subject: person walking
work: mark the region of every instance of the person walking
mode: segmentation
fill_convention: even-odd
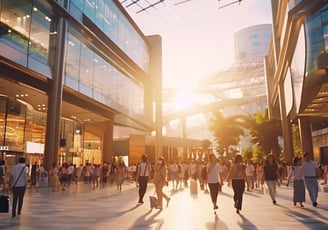
[[[304,207],[302,203],[305,202],[305,192],[304,177],[301,164],[302,164],[302,159],[298,157],[295,157],[293,161],[293,165],[288,175],[286,186],[288,187],[290,181],[292,177],[293,179],[293,200],[295,206],[299,201],[301,207]]]
[[[254,165],[250,159],[248,159],[246,165],[245,171],[247,180],[247,191],[252,191],[250,190],[254,189],[255,173],[255,169]]]
[[[38,171],[38,167],[37,162],[34,162],[31,167],[31,173],[30,177],[31,183],[31,191],[33,186],[34,188],[35,186],[36,191],[38,191],[37,187]]]
[[[162,209],[162,204],[163,198],[166,199],[167,203],[167,207],[168,207],[170,199],[163,191],[163,189],[164,185],[168,186],[167,177],[167,166],[164,157],[160,157],[158,160],[158,161],[154,168],[154,179],[155,189],[157,196],[158,203],[156,208],[158,209]]]
[[[268,154],[263,168],[263,172],[264,172],[261,184],[264,184],[264,180],[265,181],[268,188],[269,193],[271,198],[274,205],[276,204],[276,188],[279,177],[279,172],[278,165],[273,155],[272,154]]]
[[[53,192],[57,191],[59,183],[59,170],[58,166],[56,162],[54,162],[50,171],[50,179],[49,177],[50,186]]]
[[[240,213],[239,212],[242,208],[243,192],[244,194],[245,188],[245,182],[247,178],[245,171],[245,165],[243,165],[242,160],[243,160],[241,155],[237,154],[234,159],[233,165],[231,167],[230,171],[228,175],[228,181],[231,182],[234,193],[233,200],[234,198],[234,206],[236,209],[236,213]]]
[[[263,185],[261,183],[263,176],[263,161],[261,161],[257,163],[256,168],[256,184],[255,182],[256,187],[261,189],[263,192]]]
[[[118,167],[116,173],[117,171],[116,179],[117,187],[117,191],[120,192],[122,191],[122,185],[127,175],[127,169],[123,161],[119,163]]]
[[[138,191],[139,197],[138,204],[142,204],[144,203],[143,199],[146,191],[147,190],[148,180],[150,173],[150,168],[151,168],[148,161],[148,157],[147,154],[143,154],[141,157],[141,161],[138,165],[137,172],[137,174],[136,174],[139,187]]]
[[[217,159],[215,155],[216,154],[210,154],[209,157],[209,161],[207,165],[206,164],[207,172],[207,181],[210,193],[211,199],[213,205],[213,209],[215,210],[218,209],[217,201],[218,195],[220,188],[223,184],[222,176],[221,172],[221,168],[220,164],[217,163]]]
[[[21,157],[16,165],[13,166],[12,171],[12,182],[13,184],[12,189],[13,193],[12,212],[12,217],[14,217],[21,214],[26,187],[28,176],[29,169],[28,168],[25,164],[26,160],[25,158]],[[18,208],[17,206],[18,203]]]
[[[304,175],[304,179],[306,187],[307,190],[314,208],[315,206],[316,208],[318,204],[317,201],[319,188],[317,178],[317,172],[319,169],[318,165],[315,161],[311,160],[311,154],[307,152],[303,155],[304,160],[301,167]]]

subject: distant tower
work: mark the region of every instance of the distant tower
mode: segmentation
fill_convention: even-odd
[[[261,24],[245,28],[239,31],[234,34],[235,46],[235,63],[247,62],[251,62],[260,60],[264,58],[268,53],[271,36],[272,30],[272,24]]]

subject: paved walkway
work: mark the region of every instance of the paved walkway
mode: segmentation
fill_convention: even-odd
[[[277,205],[273,205],[268,195],[259,190],[254,190],[250,192],[245,192],[243,210],[238,215],[233,207],[232,191],[230,187],[224,186],[218,200],[219,208],[216,215],[214,215],[209,194],[199,190],[198,195],[191,195],[188,188],[173,190],[171,185],[165,188],[165,192],[172,197],[168,207],[162,210],[150,209],[148,196],[154,194],[154,186],[149,184],[144,205],[136,205],[138,198],[138,190],[134,184],[124,184],[122,192],[117,192],[114,186],[94,190],[80,182],[78,185],[73,185],[66,191],[51,192],[44,188],[38,192],[28,189],[21,215],[11,219],[10,213],[0,213],[0,229],[16,230],[57,229],[84,230],[88,229],[97,230],[107,229],[120,230],[209,230],[218,229],[222,230],[229,229],[233,230],[244,229],[284,229],[288,230],[295,229],[299,230],[306,229],[328,229],[328,193],[319,192],[318,208],[313,208],[307,196],[307,201],[304,208],[292,204],[292,188],[283,186],[278,188]]]

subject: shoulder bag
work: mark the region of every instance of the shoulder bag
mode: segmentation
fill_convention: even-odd
[[[20,172],[20,173],[12,187],[15,187],[16,183],[17,185],[18,180],[22,174],[26,166],[24,166]]]

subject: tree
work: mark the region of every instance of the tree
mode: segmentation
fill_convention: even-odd
[[[229,154],[233,151],[228,148],[231,146],[235,146],[239,144],[240,138],[244,133],[243,131],[242,124],[242,116],[238,115],[236,115],[225,117],[223,115],[220,111],[214,111],[210,120],[209,121],[209,130],[212,132],[216,142],[218,146],[218,151],[223,157],[224,153],[225,153],[228,158],[230,158],[232,154]]]
[[[293,123],[292,128],[293,144],[294,155],[300,157],[302,156],[301,138],[300,136],[299,127],[298,125],[294,125]]]
[[[268,115],[268,111],[266,110],[262,113],[255,113],[253,118],[252,116],[245,117],[245,121],[244,126],[248,129],[251,136],[251,142],[259,147],[263,150],[265,154],[272,153],[278,160],[280,153],[280,147],[278,141],[278,137],[283,135],[282,134],[281,121],[274,119],[269,120]]]
[[[205,152],[206,156],[207,158],[209,154],[209,148],[211,145],[212,144],[211,141],[207,140],[209,139],[204,139],[202,142],[202,149],[204,154]]]
[[[250,159],[254,162],[258,162],[263,161],[266,155],[263,149],[260,147],[256,145],[252,146],[251,146],[242,150],[242,154],[244,159]]]

